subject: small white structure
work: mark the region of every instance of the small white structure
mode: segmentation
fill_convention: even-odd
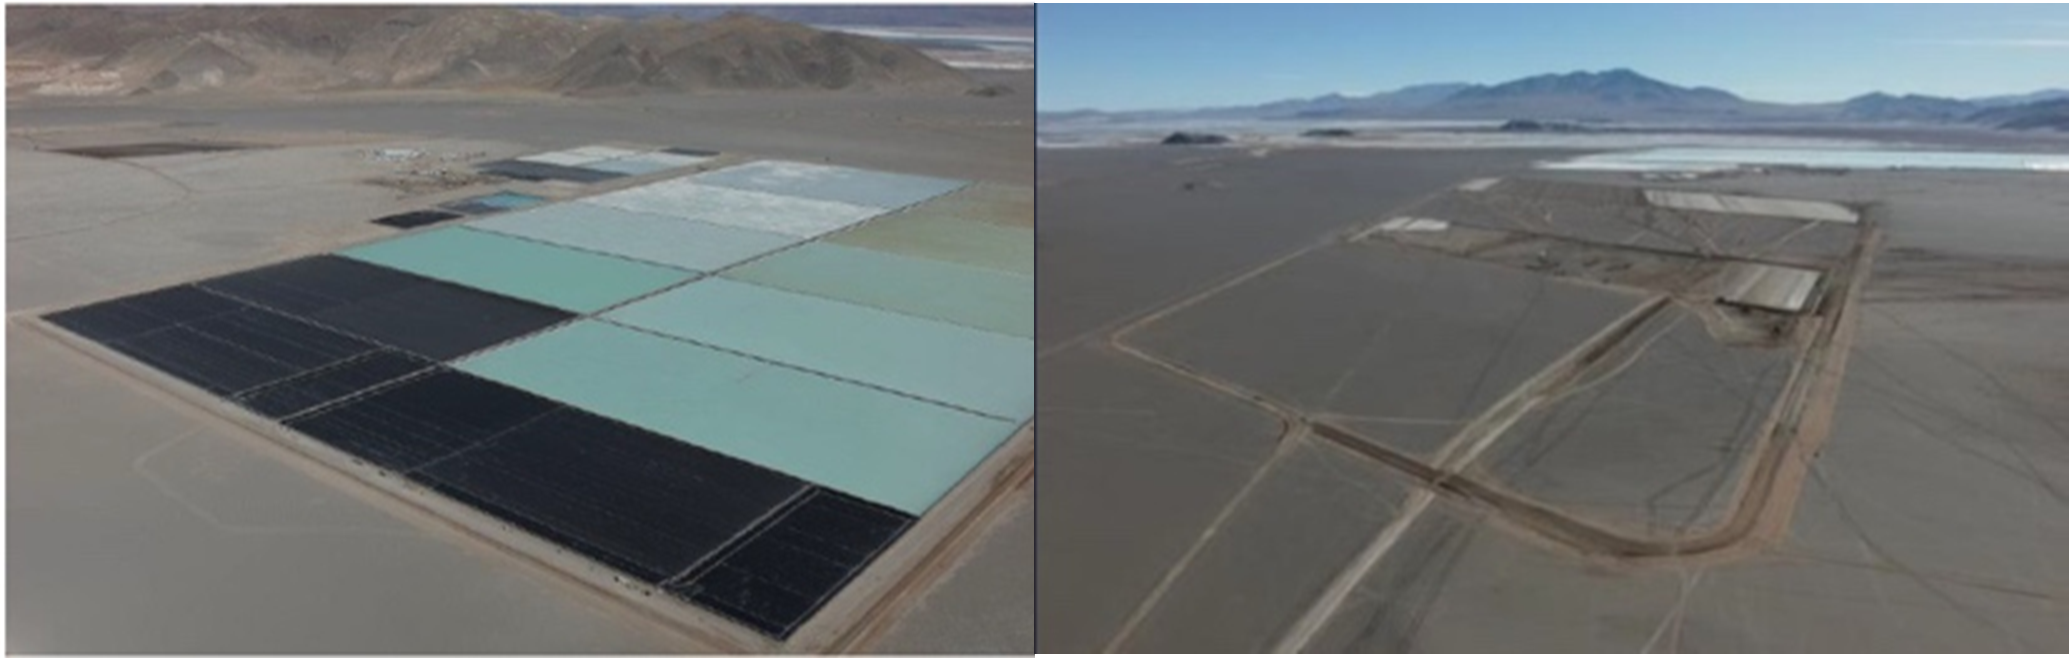
[[[1729,305],[1789,313],[1801,313],[1821,277],[1819,272],[1805,269],[1754,263],[1735,263],[1724,270],[1719,277],[1716,295],[1717,302]]]
[[[1499,178],[1476,178],[1459,185],[1457,189],[1468,192],[1484,192],[1503,180]]]
[[[1443,220],[1407,217],[1398,217],[1384,222],[1378,227],[1381,231],[1390,232],[1432,232],[1448,230],[1450,222]]]
[[[372,160],[384,162],[399,162],[412,161],[423,157],[424,152],[418,149],[402,148],[385,148],[374,150],[370,156]]]
[[[1820,221],[1828,221],[1852,224],[1858,222],[1858,213],[1838,204],[1828,202],[1661,190],[1645,190],[1645,197],[1652,206],[1678,209]]]

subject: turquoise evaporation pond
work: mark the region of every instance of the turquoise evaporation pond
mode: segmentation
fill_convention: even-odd
[[[465,202],[477,203],[499,209],[511,209],[527,207],[544,202],[546,198],[533,195],[506,191],[495,193],[463,200]]]
[[[701,184],[888,209],[901,208],[962,188],[968,181],[822,165],[780,161],[760,161],[730,167],[696,176],[692,180]]]
[[[1664,148],[1586,155],[1567,160],[1541,163],[1539,167],[1551,169],[1642,171],[1699,171],[1728,169],[1743,165],[1792,166],[1857,169],[1889,169],[1912,168],[2011,171],[2069,171],[2069,154],[1858,149],[1690,148]]]
[[[1016,430],[1018,425],[596,320],[582,320],[463,360],[459,369],[920,516]]]
[[[898,312],[1018,337],[1033,338],[1033,278],[1010,273],[823,242],[812,242],[727,270],[721,276],[735,280]]]
[[[1000,334],[817,297],[720,279],[706,279],[618,308],[603,316],[607,320],[878,386],[1015,421],[1023,421],[1033,415],[1034,356],[1032,339]]]
[[[462,227],[450,227],[368,244],[338,252],[341,256],[580,313],[590,313],[696,277],[696,273]]]
[[[496,216],[466,224],[467,227],[703,272],[712,271],[794,244],[798,237],[638,212],[580,202],[570,202]]]

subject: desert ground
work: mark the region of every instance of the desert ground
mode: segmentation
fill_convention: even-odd
[[[1032,178],[1032,73],[980,73],[980,78],[1018,90],[1000,98],[804,93],[657,96],[580,100],[533,93],[381,92],[289,98],[208,96],[10,103],[8,132],[8,433],[10,650],[26,652],[329,652],[654,653],[696,651],[696,641],[538,563],[525,561],[114,369],[23,326],[29,316],[121,294],[251,267],[393,234],[367,220],[502,188],[562,198],[572,191],[549,183],[443,184],[412,172],[586,144],[615,142],[669,145],[1028,186]],[[862,650],[888,652],[1026,652],[1033,645],[1033,484],[1015,491],[930,590],[918,594]],[[257,148],[127,159],[95,159],[56,152],[87,145],[191,141],[236,142]],[[416,162],[388,162],[374,156],[385,148],[422,152]]]
[[[2069,360],[2055,327],[2069,317],[2069,187],[2059,173],[1910,171],[1774,172],[1665,183],[1627,174],[1536,171],[1531,163],[1575,151],[1126,147],[1043,150],[1037,169],[1039,289],[1039,451],[1038,646],[1041,651],[2062,651],[2069,536],[2069,413],[2048,402],[2069,394]],[[1801,316],[1720,313],[1696,282],[1721,260],[1779,263],[1824,272],[1824,301]],[[1749,215],[1692,213],[1685,224],[1621,223],[1641,187],[1838,202],[1861,213],[1859,224],[1782,223]],[[1443,235],[1387,234],[1381,222],[1410,216],[1451,222]],[[1459,189],[1479,179],[1500,179],[1484,192]]]

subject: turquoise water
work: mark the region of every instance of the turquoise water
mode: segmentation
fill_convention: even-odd
[[[631,211],[575,201],[506,214],[469,223],[469,227],[692,270],[709,272],[795,243],[798,237]]]
[[[583,320],[462,361],[459,369],[917,515],[928,509],[1017,429],[1018,425],[594,320]]]
[[[455,227],[419,233],[344,250],[338,255],[580,313],[592,312],[695,277],[693,272],[561,247],[469,228]]]
[[[505,191],[495,193],[466,200],[468,201],[502,209],[510,209],[521,208],[536,205],[547,200],[542,197],[520,193]]]
[[[1018,421],[1032,417],[1034,399],[1033,344],[1031,340],[805,295],[720,279],[707,279],[619,308],[603,316],[609,320],[752,355]]]
[[[2069,170],[2069,154],[1860,149],[1670,148],[1660,148],[1583,156],[1563,161],[1540,163],[1542,168],[1557,169],[1636,171],[1708,171],[1734,168],[1740,165],[1793,166],[1855,169],[1901,169],[1905,168],[1996,171]]]

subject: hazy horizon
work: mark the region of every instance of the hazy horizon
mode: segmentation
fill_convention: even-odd
[[[1244,105],[1338,93],[1353,97],[1433,82],[1495,84],[1532,75],[1627,68],[1674,85],[1716,87],[1755,101],[1790,103],[1834,102],[1872,92],[1973,98],[2069,87],[2069,71],[2058,64],[2069,52],[2069,6],[2053,5],[1377,5],[1048,5],[1038,15],[1038,31],[1045,35],[1039,59],[1038,111],[1094,110],[1121,111]]]

